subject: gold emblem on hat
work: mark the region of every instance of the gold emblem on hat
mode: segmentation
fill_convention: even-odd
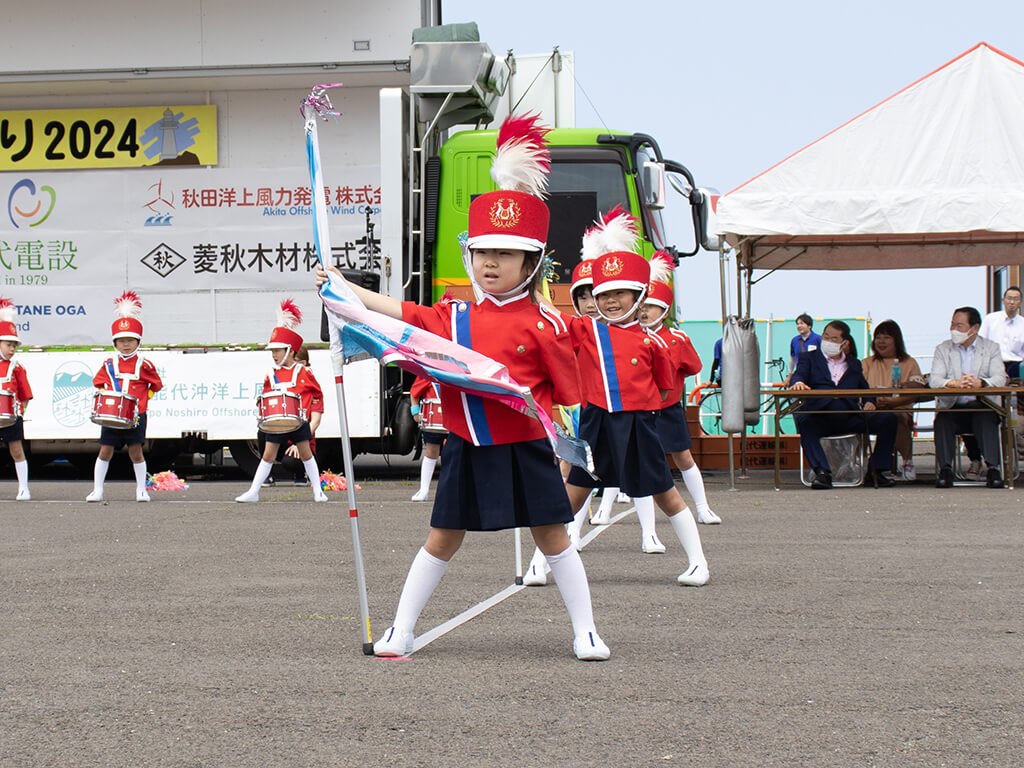
[[[612,256],[612,257],[605,259],[602,264],[602,274],[606,276],[612,276],[619,275],[623,269],[623,262],[620,257]]]
[[[513,198],[499,198],[494,202],[489,211],[489,217],[491,225],[496,228],[505,229],[509,229],[517,226],[521,218],[522,213],[519,205]]]
[[[591,277],[592,273],[593,265],[588,261],[584,261],[581,266],[579,275],[582,277]]]

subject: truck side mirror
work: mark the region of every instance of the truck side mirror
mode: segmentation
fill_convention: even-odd
[[[641,176],[641,183],[643,202],[644,206],[650,209],[664,209],[666,202],[666,173],[664,164],[654,161],[646,161],[643,166]]]

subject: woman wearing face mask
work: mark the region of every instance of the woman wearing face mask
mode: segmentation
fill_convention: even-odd
[[[865,377],[872,388],[884,388],[904,386],[927,386],[915,359],[907,354],[901,330],[897,323],[892,320],[885,320],[875,328],[871,348],[872,354],[861,361]],[[902,479],[911,482],[917,479],[912,457],[912,439],[913,417],[909,409],[914,402],[914,397],[877,397],[876,406],[879,410],[891,410],[897,414],[897,429],[895,447],[903,460]]]
[[[814,473],[812,489],[827,489],[832,487],[831,469],[820,443],[821,437],[850,433],[867,433],[878,435],[871,461],[870,479],[876,487],[891,487],[896,483],[887,473],[891,466],[896,430],[895,414],[878,412],[873,398],[842,398],[816,397],[807,399],[801,407],[795,418],[804,454]],[[842,321],[834,320],[824,327],[820,349],[800,355],[791,383],[792,390],[830,389],[837,390],[869,389],[849,326]]]

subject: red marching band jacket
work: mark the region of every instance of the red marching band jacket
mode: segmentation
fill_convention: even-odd
[[[687,335],[678,329],[671,329],[661,325],[657,331],[648,331],[652,335],[660,337],[667,345],[676,373],[676,379],[675,383],[668,393],[662,405],[663,409],[681,403],[685,387],[685,379],[689,376],[696,374],[702,369],[702,363],[692,343]]]
[[[164,387],[154,364],[139,353],[126,360],[121,358],[108,358],[93,378],[93,385],[98,389],[112,391],[121,391],[136,398],[138,402],[138,416],[146,412],[150,394],[160,391]],[[114,369],[117,381],[111,379],[110,368]]]
[[[409,301],[402,304],[402,320],[470,348],[506,366],[511,377],[520,385],[529,387],[537,406],[551,415],[553,403],[575,404],[581,401],[579,377],[566,324],[562,316],[542,305],[536,305],[525,295],[499,303],[487,296],[480,303],[462,302],[440,302],[432,306],[421,306]],[[462,393],[450,387],[440,386],[445,428],[475,445],[494,445],[546,438],[546,433],[539,422],[492,399]]]
[[[660,336],[647,334],[637,322],[625,327],[605,324],[589,317],[568,317],[583,386],[584,401],[610,412],[658,410],[665,406],[659,390],[674,388],[676,381],[676,372],[667,344]]]
[[[279,390],[289,391],[299,396],[301,408],[308,414],[315,412],[324,413],[323,394],[321,388],[310,369],[297,363],[290,367],[276,369],[264,379],[263,393]]]
[[[2,360],[0,364],[0,390],[14,394],[20,404],[20,411],[17,415],[22,415],[28,402],[33,396],[25,370],[21,365],[12,360]]]

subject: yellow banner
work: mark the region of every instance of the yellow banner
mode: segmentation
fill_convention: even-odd
[[[12,111],[0,111],[0,171],[136,167],[175,165],[194,166],[217,165],[217,126],[216,105],[140,107]]]

